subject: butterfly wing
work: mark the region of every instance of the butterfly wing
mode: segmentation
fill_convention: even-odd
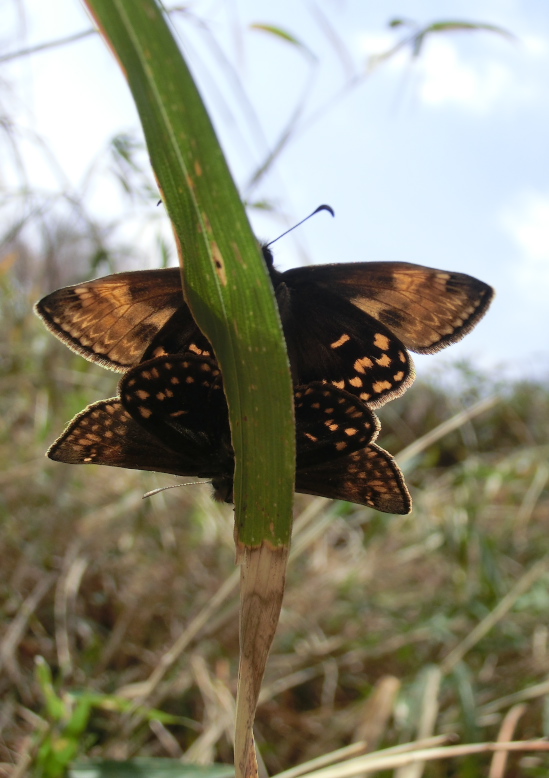
[[[376,445],[372,444],[347,456],[302,469],[296,471],[296,491],[334,499],[343,500],[371,507],[383,512],[398,514],[408,514],[411,510],[411,499],[402,474],[394,459],[385,451]]]
[[[325,380],[358,396],[374,409],[403,393],[413,380],[415,371],[406,348],[422,353],[432,353],[462,338],[483,316],[493,296],[493,290],[484,283],[464,274],[447,272],[408,263],[349,263],[300,268],[280,273],[273,268],[269,248],[263,250],[275,289],[287,342],[295,383]],[[35,307],[48,328],[70,347],[87,358],[115,370],[124,371],[144,360],[163,355],[187,352],[211,356],[211,347],[196,325],[182,297],[179,269],[167,269],[121,273],[59,290],[42,299]]]
[[[290,270],[281,275],[291,289],[305,291],[311,285],[330,291],[350,302],[361,311],[387,326],[408,349],[420,353],[433,353],[463,338],[485,314],[494,295],[494,290],[483,282],[466,274],[435,269],[415,264],[399,262],[370,262],[331,264]]]
[[[372,411],[352,395],[328,384],[317,382],[297,387],[294,392],[295,404],[297,469],[305,468],[343,456],[363,448],[377,437],[379,426],[379,421]]]
[[[71,464],[96,464],[168,473],[176,475],[212,477],[215,473],[209,472],[209,450],[202,447],[169,448],[164,442],[137,423],[124,408],[118,397],[97,402],[89,406],[74,418],[63,433],[52,445],[46,454],[51,460]]]
[[[386,327],[342,297],[315,284],[299,283],[290,287],[285,280],[288,273],[283,273],[284,280],[275,288],[295,383],[307,383],[324,379],[357,396],[371,407],[376,408],[403,393],[414,377],[414,368],[408,353],[400,340]],[[301,269],[304,273],[314,269],[310,267]]]
[[[123,372],[149,356],[156,355],[159,332],[171,345],[177,331],[178,342],[187,346],[196,340],[202,345],[206,343],[183,300],[179,268],[120,273],[60,289],[46,296],[36,304],[35,311],[51,332],[73,350],[90,360],[111,369]]]
[[[213,357],[213,348],[193,320],[188,306],[182,301],[180,306],[167,321],[154,337],[143,354],[141,362],[157,357],[175,354],[191,353],[200,356]]]
[[[94,403],[76,417],[47,453],[51,459],[72,464],[91,463],[191,476],[212,478],[217,498],[232,502],[232,477],[234,461],[230,440],[227,410],[218,367],[212,360],[189,354],[152,359],[128,371],[120,382],[120,397]],[[409,497],[400,471],[390,456],[373,444],[364,446],[376,436],[379,425],[373,413],[353,397],[335,388],[320,384],[296,389],[297,445],[297,491],[356,502],[390,512],[407,513],[410,507]]]
[[[143,361],[168,354],[179,354],[190,352],[209,357],[213,354],[211,346],[196,324],[184,299],[179,268],[123,272],[57,290],[36,302],[35,311],[50,331],[70,348],[88,359],[110,369],[123,372]],[[264,255],[272,260],[270,252],[264,248]]]
[[[209,359],[191,354],[160,357],[144,362],[128,371],[120,381],[120,397],[122,404],[134,421],[172,449],[200,449],[207,451],[212,467],[218,472],[232,473],[234,467],[227,407],[221,383],[221,376],[217,364]]]

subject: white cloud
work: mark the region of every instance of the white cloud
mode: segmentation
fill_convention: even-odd
[[[528,54],[528,55],[539,59],[540,60],[547,59],[549,48],[549,43],[546,38],[531,34],[525,34],[520,36],[519,44]]]
[[[500,104],[512,109],[518,104],[538,100],[545,87],[549,46],[549,42],[544,38],[533,34],[521,36],[515,41],[500,41],[494,45],[482,45],[482,38],[495,34],[486,32],[477,34],[457,33],[453,35],[430,36],[425,42],[419,57],[412,59],[408,47],[399,50],[396,56],[378,60],[377,65],[382,63],[393,71],[403,72],[403,67],[412,64],[416,78],[415,92],[420,101],[429,106],[456,106],[474,113],[487,114]],[[386,53],[395,45],[395,38],[388,33],[378,34],[363,34],[358,38],[360,51],[370,57]],[[471,46],[471,39],[480,41],[478,46]]]
[[[514,242],[519,252],[519,257],[514,274],[517,282],[524,288],[528,288],[532,297],[546,299],[549,286],[549,195],[537,192],[528,192],[517,197],[515,202],[504,210],[501,217],[501,222],[504,229]]]
[[[426,103],[431,105],[452,103],[459,104],[477,112],[488,112],[497,101],[504,96],[507,98],[514,79],[511,71],[501,63],[494,60],[486,60],[478,59],[471,64],[467,63],[454,41],[440,39],[429,41],[418,65],[422,83],[419,88],[419,97]]]

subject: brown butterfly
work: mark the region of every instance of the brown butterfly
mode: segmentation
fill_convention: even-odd
[[[99,464],[211,479],[216,499],[232,502],[234,461],[226,402],[222,388],[220,372],[215,362],[204,357],[187,354],[159,357],[142,363],[125,374],[120,383],[120,396],[96,402],[77,415],[47,453],[51,459],[72,464]],[[405,514],[411,510],[411,500],[401,472],[391,456],[373,443],[380,427],[374,413],[355,397],[335,387],[317,382],[295,389],[296,435],[296,491],[363,504],[385,512]]]
[[[374,409],[403,393],[414,379],[414,367],[407,349],[420,353],[433,353],[459,340],[472,329],[486,312],[494,293],[490,286],[468,275],[399,262],[350,263],[303,267],[280,272],[274,268],[271,251],[263,246],[263,254],[276,295],[288,349],[295,384],[307,384],[314,381],[327,381],[354,394]],[[118,371],[126,371],[143,361],[160,355],[190,352],[212,356],[212,348],[197,326],[183,298],[179,268],[120,273],[57,290],[38,302],[35,309],[48,328],[71,348],[88,359]]]

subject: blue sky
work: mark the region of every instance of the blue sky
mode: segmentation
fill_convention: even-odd
[[[516,377],[547,376],[549,369],[549,159],[549,14],[543,0],[486,0],[446,2],[404,0],[400,3],[326,2],[197,2],[189,7],[204,26],[182,16],[175,21],[177,32],[204,94],[236,178],[243,191],[250,174],[278,138],[293,112],[301,106],[303,126],[251,198],[266,198],[280,207],[278,216],[249,212],[257,236],[269,240],[325,201],[337,212],[335,221],[322,214],[276,245],[277,265],[283,269],[304,262],[401,260],[470,273],[496,286],[497,297],[485,320],[464,341],[434,357],[417,357],[420,372],[466,356],[479,366]],[[138,127],[130,95],[112,57],[97,36],[1,66],[18,98],[18,122],[44,136],[68,177],[76,186],[114,133]],[[397,15],[424,25],[439,20],[466,20],[494,24],[513,32],[515,41],[484,32],[456,33],[429,39],[420,58],[412,62],[408,50],[378,67],[357,87],[312,121],[307,121],[355,75],[363,73],[370,56],[387,50],[404,34],[387,28],[387,21]],[[8,50],[61,37],[87,28],[91,25],[79,0],[26,0],[26,36],[3,44]],[[111,215],[120,205],[112,183],[98,181],[89,199],[98,214]],[[29,146],[33,184],[45,188],[54,185],[51,167]],[[315,57],[268,34],[249,29],[251,23],[273,24],[291,32]],[[239,78],[255,114],[253,121],[234,79]],[[229,66],[212,53],[209,35],[218,42]],[[143,257],[136,248],[136,267]]]

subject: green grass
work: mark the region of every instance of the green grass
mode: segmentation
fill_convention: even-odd
[[[495,391],[501,398],[497,404],[404,464],[415,502],[411,516],[391,517],[352,505],[297,495],[293,551],[280,625],[263,687],[256,725],[257,742],[270,774],[367,738],[370,750],[398,745],[428,735],[455,736],[461,744],[496,740],[507,712],[520,701],[526,704],[510,739],[535,739],[547,734],[546,678],[549,667],[547,616],[549,567],[535,567],[549,552],[549,386],[539,383],[495,386],[489,377],[457,365],[451,393],[435,381],[416,385],[402,398],[383,409],[381,444],[394,454],[466,406]],[[113,468],[64,466],[45,459],[44,451],[72,416],[89,402],[115,394],[118,377],[73,355],[46,332],[30,312],[33,298],[6,273],[0,278],[3,324],[0,347],[0,518],[1,603],[0,608],[0,775],[28,765],[30,774],[55,775],[71,741],[79,758],[186,757],[190,762],[230,764],[238,651],[238,605],[231,508],[211,501],[209,485],[184,487],[142,501],[144,491],[175,481],[172,477]],[[427,763],[424,776],[486,776],[493,755],[483,754]],[[505,776],[546,775],[548,756],[511,754]],[[462,644],[495,611],[494,623],[469,646]],[[204,624],[196,631],[192,624],[206,612]]]

